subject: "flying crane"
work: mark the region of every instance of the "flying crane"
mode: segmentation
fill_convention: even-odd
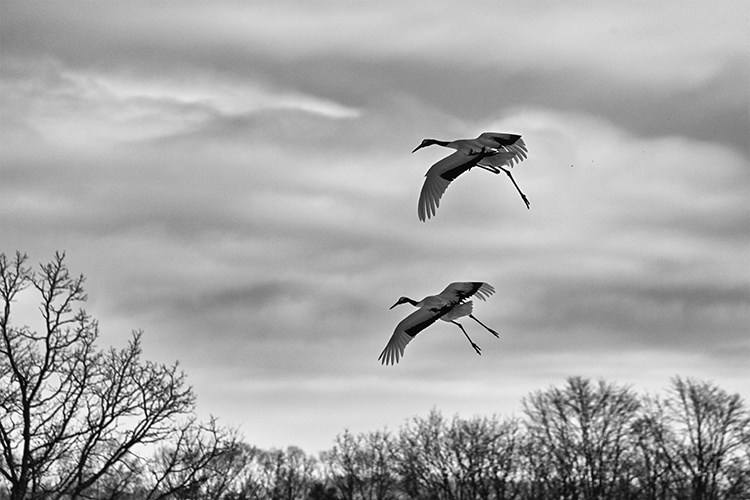
[[[426,297],[420,301],[416,301],[408,297],[401,297],[391,308],[407,303],[411,304],[419,309],[408,316],[397,325],[393,334],[388,343],[378,358],[382,364],[396,364],[403,355],[406,345],[420,332],[440,319],[457,325],[462,331],[476,352],[481,355],[481,348],[473,342],[464,328],[456,319],[467,316],[474,320],[495,336],[499,337],[498,333],[486,326],[473,315],[473,302],[466,299],[475,296],[483,301],[495,292],[494,288],[486,282],[454,282],[449,285],[439,294]]]
[[[456,152],[435,163],[426,173],[418,204],[418,215],[420,220],[424,221],[435,214],[442,196],[450,183],[460,175],[476,166],[497,174],[505,171],[528,208],[531,206],[525,194],[520,190],[509,169],[527,157],[528,150],[520,135],[494,132],[485,132],[475,139],[462,139],[451,141],[444,141],[433,139],[425,139],[412,152],[431,145],[439,145],[457,150]]]

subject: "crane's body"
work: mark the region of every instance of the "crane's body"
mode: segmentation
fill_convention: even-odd
[[[405,347],[417,334],[437,321],[441,320],[455,324],[460,328],[478,354],[481,354],[481,349],[470,338],[464,328],[456,319],[467,316],[473,319],[495,336],[499,336],[495,331],[489,328],[473,316],[473,301],[466,301],[470,297],[475,296],[481,300],[485,300],[496,291],[489,283],[479,282],[456,282],[451,284],[439,294],[426,297],[420,301],[416,301],[407,297],[401,297],[391,308],[401,304],[409,303],[418,308],[417,310],[405,318],[397,325],[391,338],[378,359],[384,364],[396,364],[403,355]]]
[[[419,219],[423,221],[435,214],[441,198],[450,183],[460,175],[476,166],[497,174],[504,171],[511,180],[528,209],[530,204],[527,198],[517,185],[509,169],[527,157],[527,147],[520,135],[490,132],[486,132],[474,139],[462,139],[451,141],[442,141],[434,139],[425,139],[413,152],[431,145],[439,145],[457,150],[456,152],[435,163],[428,171],[420,195],[418,206]]]

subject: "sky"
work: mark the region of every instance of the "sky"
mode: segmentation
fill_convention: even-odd
[[[0,250],[26,252],[33,264],[50,261],[56,251],[64,251],[71,272],[86,276],[87,311],[99,320],[101,348],[125,346],[133,330],[143,330],[144,359],[168,365],[178,360],[196,394],[198,415],[239,429],[247,443],[268,449],[295,445],[312,454],[330,448],[337,433],[397,430],[409,419],[436,409],[449,416],[522,415],[521,398],[579,375],[630,386],[639,393],[663,393],[675,375],[710,381],[748,400],[750,389],[750,2],[734,1],[398,2],[271,1],[267,2],[37,2],[1,0],[0,17]],[[451,151],[436,145],[410,153],[424,139],[472,138],[486,131],[522,134],[530,154],[513,172],[532,205],[528,211],[506,177],[475,168],[451,183],[434,218],[420,223],[416,204],[426,170]],[[388,309],[403,295],[419,300],[455,281],[486,281],[498,291],[487,302],[475,301],[474,315],[501,335],[496,339],[471,320],[462,321],[483,354],[478,357],[457,327],[440,321],[414,338],[397,366],[381,366],[377,358],[410,305]]]

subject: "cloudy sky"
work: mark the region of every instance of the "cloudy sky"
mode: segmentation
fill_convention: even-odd
[[[631,385],[640,392],[663,392],[674,374],[712,380],[726,390],[750,397],[750,3],[743,1],[691,2],[191,2],[3,2],[0,6],[1,247],[5,253],[26,252],[34,263],[50,260],[56,250],[65,250],[71,271],[87,276],[88,311],[101,322],[101,346],[124,346],[133,329],[144,329],[144,358],[167,364],[178,359],[198,397],[198,413],[240,428],[247,442],[266,448],[297,445],[312,453],[329,448],[340,431],[397,430],[409,418],[437,408],[447,415],[519,414],[521,397],[578,375]],[[515,178],[532,203],[528,211],[506,177],[474,169],[448,187],[436,217],[423,224],[417,217],[417,201],[425,170],[450,151],[436,146],[410,154],[423,138],[471,138],[485,131],[520,133],[528,144],[530,157],[515,169]],[[416,337],[396,367],[383,367],[376,359],[409,306],[387,309],[403,294],[417,299],[439,292],[451,281],[487,281],[498,290],[487,302],[476,301],[475,316],[501,333],[497,340],[470,320],[464,324],[484,353],[478,357],[456,326],[440,322]]]

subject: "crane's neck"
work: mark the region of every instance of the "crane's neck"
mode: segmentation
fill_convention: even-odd
[[[403,301],[407,302],[416,307],[418,307],[419,303],[420,302],[416,301],[415,300],[408,297],[403,297]]]
[[[447,147],[452,147],[448,145],[451,143],[447,141],[442,141],[434,139],[431,139],[427,138],[422,141],[419,146],[418,146],[411,152],[413,153],[422,148],[433,145],[439,145]]]

